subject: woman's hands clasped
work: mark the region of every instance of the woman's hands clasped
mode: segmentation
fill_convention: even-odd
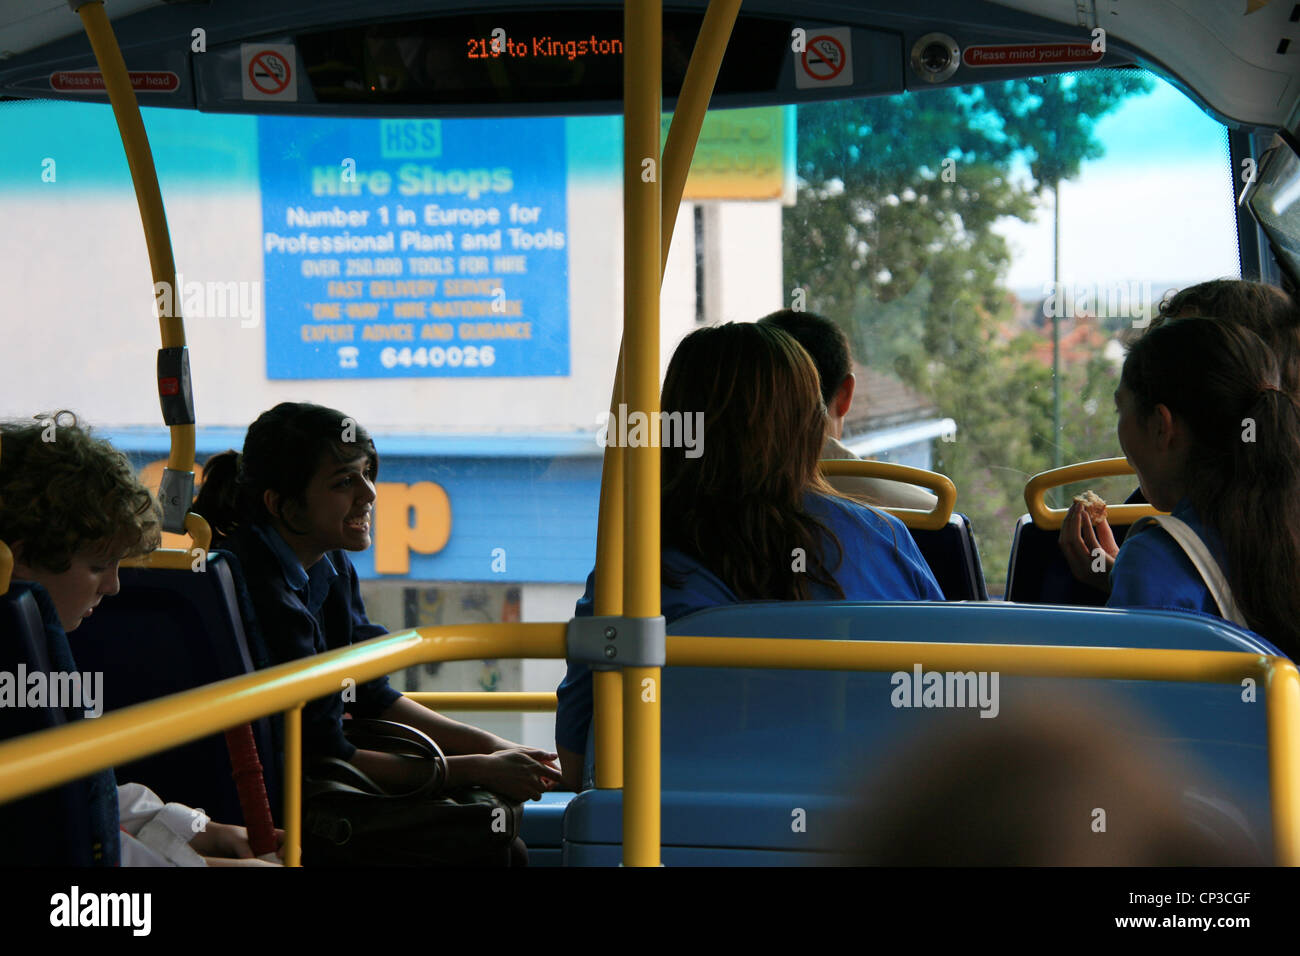
[[[1107,593],[1110,591],[1110,573],[1119,550],[1108,522],[1103,518],[1095,527],[1087,516],[1084,506],[1074,501],[1063,521],[1058,543],[1073,576],[1080,582]]]
[[[472,782],[514,800],[520,801],[540,799],[541,795],[562,779],[561,774],[555,764],[557,754],[529,747],[515,746],[488,754],[476,756]]]

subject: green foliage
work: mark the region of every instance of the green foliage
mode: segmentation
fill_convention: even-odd
[[[786,287],[807,289],[807,307],[843,323],[860,362],[892,373],[924,394],[959,425],[955,442],[934,442],[934,467],[955,480],[959,506],[973,521],[991,591],[1002,591],[1013,524],[1024,509],[1023,486],[1029,476],[1052,466],[1052,369],[1033,350],[1045,337],[1041,323],[1023,331],[1013,325],[1016,301],[1002,284],[1010,252],[993,227],[1004,216],[1027,221],[1036,214],[1038,196],[1104,152],[1094,135],[1095,122],[1128,97],[1150,92],[1152,81],[1134,71],[1095,72],[801,106],[798,115],[798,202],[784,213]],[[1063,449],[1066,462],[1116,454],[1111,397],[1116,371],[1097,355],[1079,367],[1063,366]]]

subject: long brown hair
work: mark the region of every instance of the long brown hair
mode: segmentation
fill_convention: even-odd
[[[662,399],[663,412],[704,416],[700,448],[665,447],[662,452],[662,541],[698,559],[742,600],[767,599],[794,600],[811,598],[811,582],[817,582],[843,598],[843,592],[832,575],[842,559],[842,549],[832,533],[804,509],[803,495],[810,490],[833,494],[816,468],[826,431],[826,413],[816,369],[807,353],[792,337],[770,324],[732,323],[693,331],[679,344],[667,370]],[[797,549],[802,549],[807,570],[796,570]]]
[[[1124,364],[1121,380],[1134,397],[1139,419],[1144,421],[1160,403],[1187,423],[1191,440],[1184,478],[1186,494],[1199,517],[1219,534],[1225,547],[1229,585],[1250,626],[1293,657],[1300,651],[1300,590],[1296,587],[1300,566],[1300,408],[1281,386],[1277,359],[1256,334],[1239,325],[1207,318],[1183,318],[1153,328],[1131,348]]]

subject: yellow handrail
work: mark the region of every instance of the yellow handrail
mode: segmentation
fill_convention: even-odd
[[[359,683],[417,664],[440,661],[509,658],[564,658],[565,654],[565,624],[497,623],[424,628],[389,635],[137,705],[91,720],[78,720],[67,725],[0,744],[0,802],[11,800],[104,768],[134,760],[341,690],[347,678]]]
[[[2,541],[0,541],[0,596],[6,594],[8,590],[12,574],[14,563],[11,549]]]
[[[77,10],[97,61],[119,130],[136,194],[155,286],[162,283],[174,291],[176,286],[175,265],[163,203],[151,151],[132,84],[102,0],[90,0]],[[195,458],[195,425],[170,425],[171,445],[167,467],[174,471],[192,472]],[[179,295],[172,294],[173,314],[158,316],[163,348],[178,348],[186,345]]]
[[[565,625],[510,623],[427,628],[391,635],[298,661],[0,744],[0,804],[113,765],[160,751],[279,710],[289,711],[286,727],[286,838],[291,847],[299,846],[301,741],[296,715],[302,702],[339,689],[345,677],[361,681],[423,662],[490,658],[563,658]],[[667,660],[673,666],[892,671],[911,669],[917,663],[932,671],[984,670],[1026,676],[1061,678],[1237,683],[1250,676],[1266,686],[1270,792],[1278,863],[1300,866],[1300,674],[1290,660],[1242,652],[1080,647],[678,636],[667,638]]]
[[[662,284],[679,207],[697,141],[741,0],[710,0],[687,70],[670,126],[662,157],[660,280]],[[624,579],[624,449],[611,444],[604,451],[598,521],[594,613],[600,617],[622,614]],[[623,729],[622,682],[617,671],[595,671],[593,676],[593,724],[597,759],[595,785],[602,789],[623,787]],[[625,399],[624,378],[624,347],[621,341],[609,411],[616,416]]]
[[[1096,478],[1134,474],[1132,467],[1123,457],[1082,462],[1043,472],[1032,477],[1026,485],[1024,494],[1028,511],[1037,527],[1044,530],[1060,530],[1067,510],[1050,508],[1045,501],[1047,491],[1063,485]],[[1141,517],[1163,513],[1148,504],[1116,504],[1107,507],[1107,521],[1113,525],[1130,525]]]
[[[670,666],[732,667],[877,671],[884,672],[908,671],[917,664],[930,671],[990,671],[1021,676],[1086,679],[1153,680],[1238,684],[1249,677],[1265,688],[1272,820],[1277,864],[1300,866],[1300,675],[1294,663],[1284,658],[1241,652],[1160,649],[1023,645],[989,645],[668,636],[667,659]]]
[[[194,512],[186,514],[185,527],[191,538],[192,549],[170,549],[158,548],[146,555],[121,561],[121,567],[140,567],[185,570],[198,570],[206,563],[207,555],[211,545],[212,531],[206,519]]]
[[[693,155],[726,49],[742,0],[711,0],[705,13],[678,97],[664,146],[662,203],[661,272],[666,266],[676,222]]]
[[[870,477],[902,482],[927,488],[934,492],[938,500],[932,511],[892,507],[881,509],[899,518],[910,528],[936,531],[946,526],[955,508],[956,489],[951,479],[939,473],[894,463],[855,459],[827,459],[819,461],[820,470],[826,477]]]

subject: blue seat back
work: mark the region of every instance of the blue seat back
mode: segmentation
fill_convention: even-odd
[[[74,653],[84,669],[104,671],[105,710],[118,709],[251,672],[254,665],[243,623],[247,608],[242,607],[232,565],[224,554],[209,551],[205,572],[150,568],[125,568],[120,571],[121,591],[105,601],[70,637]],[[119,782],[141,782],[168,800],[204,809],[212,819],[227,823],[244,823],[223,734],[216,734],[163,753],[156,754],[117,768]],[[270,719],[255,720],[253,728],[274,818],[281,817],[279,749],[274,746]]]
[[[895,684],[887,673],[755,669],[666,668],[663,675],[662,736],[663,844],[690,850],[678,862],[704,861],[696,851],[701,845],[724,851],[719,862],[744,849],[770,854],[834,850],[828,828],[811,829],[792,842],[791,809],[846,796],[865,768],[881,767],[905,740],[931,727],[939,711],[896,708],[892,699]],[[1001,604],[867,604],[790,602],[738,605],[705,610],[676,621],[669,634],[996,644],[1000,643],[1200,649],[1272,653],[1265,643],[1221,621],[1181,613],[1018,607]],[[999,710],[1005,714],[1026,694],[1060,693],[1063,683],[1076,694],[1114,700],[1143,718],[1140,736],[1152,735],[1212,784],[1212,797],[1247,820],[1259,845],[1271,846],[1264,694],[1244,705],[1240,686],[1201,683],[1076,681],[1001,677]],[[601,858],[589,846],[617,844],[620,834],[608,804],[619,801],[618,791],[583,794],[570,805],[565,824],[567,862]],[[963,717],[981,723],[974,706]]]
[[[908,529],[935,577],[946,599],[950,601],[987,600],[988,596],[978,550],[969,520],[964,514],[953,513],[945,527],[933,530]]]
[[[116,795],[99,776],[75,780],[55,788],[0,806],[0,865],[30,866],[39,865],[87,866],[105,863],[105,837],[116,836]],[[19,675],[75,669],[71,655],[49,596],[32,583],[15,581],[5,595],[0,596],[0,670],[11,682],[16,695],[27,695],[27,680],[19,681]],[[29,706],[25,696],[20,703],[16,696],[12,706],[0,706],[0,740],[65,725],[83,715],[77,708],[62,709],[47,699],[47,706]],[[116,858],[116,844],[107,852]]]
[[[1013,536],[1005,597],[1008,602],[1097,607],[1104,607],[1108,596],[1104,592],[1081,583],[1073,577],[1058,545],[1059,531],[1048,531],[1037,527],[1027,513],[1018,520]],[[1122,544],[1129,525],[1111,525],[1117,545]]]

